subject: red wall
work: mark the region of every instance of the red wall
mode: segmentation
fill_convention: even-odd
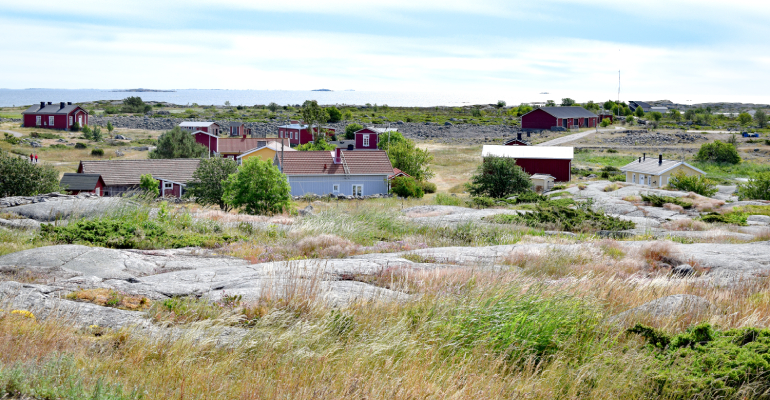
[[[83,115],[83,124],[80,126],[88,125],[88,114],[80,108],[77,108],[67,115],[59,114],[24,114],[23,119],[24,127],[33,128],[40,128],[64,130],[68,130],[71,126],[69,123],[69,117],[73,116],[73,123],[78,122],[78,115]],[[54,117],[54,124],[50,125],[48,124],[50,115]],[[37,116],[41,117],[41,122],[39,126],[36,124]]]
[[[556,181],[563,182],[569,181],[571,177],[570,172],[571,160],[557,159],[516,159],[516,164],[520,166],[526,172],[531,175],[539,173],[552,175]]]
[[[217,145],[218,143],[216,138],[204,133],[197,133],[194,135],[196,142],[209,148],[210,152],[217,152]]]
[[[552,116],[546,112],[540,109],[537,109],[523,116],[522,117],[522,129],[540,129],[547,130],[554,126],[558,126],[556,117]]]
[[[360,131],[355,134],[355,145],[356,149],[378,149],[378,143],[379,135],[367,129],[366,130]],[[364,143],[363,138],[364,135],[369,135],[369,146],[364,147]]]
[[[181,197],[181,188],[180,184],[172,183],[173,187],[172,189],[163,189],[164,184],[162,180],[160,184],[161,191],[160,196],[161,194],[161,197],[171,196],[179,198]]]

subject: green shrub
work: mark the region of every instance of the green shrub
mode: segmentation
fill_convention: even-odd
[[[734,225],[746,226],[747,222],[748,214],[738,211],[731,211],[723,214],[712,212],[702,216],[700,219],[704,221],[704,222],[717,223],[736,224]]]
[[[96,149],[92,149],[91,154],[93,156],[98,156],[100,157],[104,155],[104,151],[103,149],[95,148]]]
[[[4,141],[11,144],[11,145],[15,145],[19,143],[20,141],[20,139],[8,133],[5,133],[4,131]]]
[[[465,202],[460,198],[456,196],[443,193],[438,193],[434,199],[435,204],[439,205],[460,206],[465,206]]]
[[[704,143],[695,157],[695,160],[705,162],[711,162],[733,164],[740,163],[741,160],[736,148],[734,145],[717,140],[711,143]]]
[[[605,118],[600,122],[600,126],[602,127],[606,127],[610,125],[611,123],[610,119],[609,118]]]
[[[51,165],[34,164],[29,162],[27,155],[20,157],[13,156],[5,152],[0,150],[0,197],[13,196],[33,196],[39,194],[58,191],[61,189],[59,185],[59,173]]]
[[[515,199],[515,204],[530,203],[534,203],[547,200],[548,198],[535,192],[530,190],[522,193],[518,194]]]
[[[698,175],[689,176],[680,171],[671,176],[669,182],[669,186],[678,190],[692,192],[709,197],[717,193],[718,190],[712,181],[704,176]]]
[[[79,131],[80,130],[80,126],[78,122],[74,122],[74,123],[70,129],[75,132]]]
[[[516,223],[540,229],[552,229],[577,232],[590,232],[602,230],[609,230],[613,231],[631,229],[635,227],[634,223],[593,211],[587,208],[575,208],[555,202],[541,202],[534,206],[532,212],[515,215],[500,214],[483,218],[493,223],[508,224]],[[572,199],[559,199],[568,201],[573,203]]]
[[[522,168],[518,166],[514,158],[490,156],[485,158],[471,179],[471,188],[470,193],[474,196],[486,196],[494,198],[505,198],[517,193],[529,191],[532,185],[530,177]]]
[[[471,207],[475,207],[479,209],[491,207],[495,205],[495,199],[489,197],[483,196],[474,196],[469,200],[469,204]]]
[[[69,147],[63,144],[57,143],[58,144],[54,144],[50,145],[50,148],[57,149],[66,149]]]
[[[35,132],[31,132],[30,136],[34,138],[45,139],[58,139],[62,137],[60,136],[52,133],[42,132],[44,133]]]
[[[291,201],[291,190],[286,177],[277,167],[273,165],[272,160],[262,160],[257,157],[253,157],[246,160],[237,172],[230,175],[223,184],[224,190],[223,198],[228,206],[235,208],[242,208],[247,214],[271,214],[280,213],[289,208]]]
[[[391,192],[401,197],[406,198],[412,197],[413,198],[421,198],[424,196],[424,192],[421,186],[414,178],[410,177],[395,177],[391,182]]]
[[[83,149],[87,148],[87,145],[83,143],[79,142],[77,143],[76,143],[74,147],[77,149]]]
[[[421,181],[420,184],[421,188],[423,189],[424,193],[435,193],[437,190],[437,185],[434,183],[425,181]]]
[[[639,324],[629,329],[627,332],[643,336],[649,344],[648,350],[656,354],[655,364],[649,371],[656,397],[673,399],[712,398],[764,398],[764,396],[755,397],[747,393],[764,394],[770,392],[770,382],[767,378],[770,373],[770,329],[743,328],[724,331],[714,330],[707,322],[690,328],[678,335],[670,336],[658,330]],[[748,392],[740,393],[741,388],[748,389]]]
[[[741,200],[749,199],[758,200],[770,200],[770,172],[765,172],[763,173],[759,173],[749,179],[749,182],[738,185],[738,195]]]
[[[615,149],[607,149],[606,152],[609,153],[617,153],[619,152]]]
[[[665,196],[653,194],[641,194],[642,200],[650,203],[656,207],[662,207],[664,204],[669,203],[678,205],[686,209],[692,207],[692,202],[688,201],[684,199],[670,196]]]
[[[609,180],[609,181],[614,182],[625,182],[626,180],[626,175],[624,174],[616,174],[614,175],[610,175]]]
[[[351,140],[355,138],[355,132],[364,128],[363,126],[357,123],[351,123],[346,126],[345,130],[345,134],[344,136],[346,140]]]

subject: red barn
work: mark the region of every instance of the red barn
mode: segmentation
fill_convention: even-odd
[[[556,181],[566,182],[571,180],[571,162],[573,158],[573,147],[545,146],[514,146],[484,145],[482,151],[482,157],[486,158],[492,156],[514,158],[517,165],[521,167],[525,172],[531,175],[538,174],[547,174],[553,176]]]
[[[383,128],[367,127],[355,132],[355,150],[377,150],[378,148],[379,138],[381,134],[385,134],[388,132],[397,132],[397,128]],[[387,135],[382,139],[387,141]]]
[[[23,112],[23,126],[30,128],[32,127],[65,130],[70,130],[76,122],[81,127],[88,125],[88,113],[82,108],[69,102],[61,102],[57,105],[50,103],[41,102],[39,105],[32,106]]]
[[[523,115],[521,125],[523,130],[549,130],[556,127],[562,127],[567,129],[576,128],[596,127],[598,116],[582,107],[574,106],[569,107],[541,107]]]
[[[278,138],[288,138],[292,146],[294,146],[308,143],[313,141],[313,135],[309,130],[307,124],[300,124],[299,121],[291,121],[291,123],[287,125],[283,125],[279,127]],[[323,128],[326,132],[327,139],[329,138],[337,132],[332,128]],[[317,127],[314,127],[313,131],[317,131]]]

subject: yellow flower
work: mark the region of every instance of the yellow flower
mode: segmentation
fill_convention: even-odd
[[[36,319],[33,313],[29,311],[25,310],[15,310],[11,311],[11,314],[15,314],[20,316],[32,319]]]

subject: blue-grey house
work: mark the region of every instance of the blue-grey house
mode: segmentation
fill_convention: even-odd
[[[300,196],[306,194],[324,195],[329,194],[355,196],[365,196],[388,193],[389,189],[388,177],[395,172],[386,153],[382,150],[372,151],[344,151],[340,149],[332,151],[300,151],[276,153],[274,159],[274,163],[287,176],[292,196]]]

